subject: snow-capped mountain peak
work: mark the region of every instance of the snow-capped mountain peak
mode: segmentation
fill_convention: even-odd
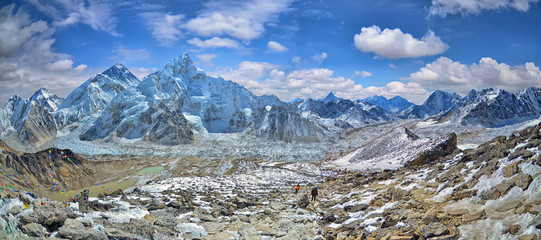
[[[40,106],[45,108],[50,111],[56,111],[59,107],[63,99],[52,93],[46,89],[45,88],[41,88],[33,94],[30,98],[29,100],[30,102],[34,102]]]
[[[59,107],[59,112],[56,113],[56,118],[60,125],[65,125],[93,114],[97,114],[103,110],[107,105],[116,95],[125,90],[140,83],[140,80],[135,76],[125,67],[121,64],[116,64],[103,72],[95,75],[83,83],[67,96]]]
[[[184,53],[181,57],[177,57],[170,60],[168,62],[162,71],[171,73],[170,74],[170,75],[175,76],[180,76],[185,79],[190,79],[197,75],[199,72],[195,66],[193,62],[187,53]]]
[[[273,95],[266,95],[258,96],[258,98],[262,103],[263,105],[268,106],[276,106],[282,104],[282,102],[276,95],[272,94]]]
[[[413,107],[416,105],[399,96],[394,97],[390,99],[388,99],[382,96],[378,96],[376,95],[371,97],[370,97],[363,100],[358,100],[358,102],[368,102],[380,107],[394,114],[398,114],[400,112]]]
[[[40,100],[45,99],[50,97],[51,93],[45,88],[41,88],[37,91],[36,91],[30,99],[37,101]]]
[[[339,97],[335,96],[333,92],[331,91],[325,98],[320,101],[322,101],[328,103],[326,102],[331,102],[337,100],[342,100],[342,98],[337,98]]]
[[[425,118],[452,111],[458,108],[463,105],[463,100],[461,96],[456,93],[451,93],[438,90],[433,92],[423,104],[407,110],[400,113],[398,117],[405,118]]]
[[[100,74],[102,74],[114,80],[125,87],[130,87],[128,86],[133,85],[139,82],[140,80],[134,75],[123,65],[119,63],[117,63],[111,67],[103,72]]]

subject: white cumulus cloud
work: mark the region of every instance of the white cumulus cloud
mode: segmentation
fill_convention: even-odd
[[[484,10],[489,10],[514,9],[522,12],[526,12],[529,10],[530,6],[536,4],[539,0],[470,0],[466,1],[462,0],[432,0],[432,4],[429,10],[429,14],[444,17],[448,15],[453,15],[460,14],[464,15],[473,14],[480,14]]]
[[[200,36],[221,36],[225,35],[234,38],[249,41],[260,37],[265,30],[265,24],[276,21],[280,13],[287,11],[292,0],[252,0],[250,1],[222,1],[206,3],[205,8],[198,16],[187,21],[184,26],[188,30]]]
[[[229,48],[239,48],[239,43],[235,40],[228,38],[213,37],[213,38],[205,40],[202,40],[198,38],[194,38],[187,41],[189,43],[193,45],[197,46],[201,48],[216,48],[220,47]]]
[[[360,76],[363,77],[363,78],[372,76],[372,73],[367,71],[356,71],[355,74],[356,76]]]
[[[11,4],[0,9],[0,28],[2,33],[0,35],[0,56],[5,57],[12,56],[21,46],[24,43],[37,34],[42,33],[49,29],[47,23],[43,21],[30,22],[29,14],[19,9],[15,12],[15,4]]]
[[[178,41],[183,35],[182,28],[181,26],[184,15],[180,14],[174,14],[155,11],[157,12],[144,12],[139,15],[145,20],[148,29],[151,31],[153,38],[157,40],[160,45],[166,46],[170,46],[174,43]]]
[[[292,63],[297,64],[301,64],[301,57],[299,56],[294,56],[291,60]]]
[[[59,27],[63,27],[81,23],[89,26],[96,31],[106,32],[114,36],[122,36],[116,31],[118,19],[115,16],[117,7],[116,2],[96,1],[74,0],[51,1],[43,0],[33,0],[28,2],[32,4],[40,11],[48,15],[54,19],[53,26]]]
[[[326,52],[321,52],[323,53],[312,56],[312,59],[317,62],[320,63],[322,63],[324,59],[326,59],[328,56]]]
[[[478,89],[490,87],[500,88],[512,91],[523,89],[532,86],[541,87],[541,72],[538,66],[531,62],[527,62],[523,65],[513,66],[503,63],[499,63],[495,60],[487,57],[483,58],[477,63],[469,65],[458,62],[445,57],[441,57],[433,62],[427,64],[416,72],[402,79],[418,83],[428,88],[454,91],[465,94],[472,89]]]
[[[407,83],[399,82],[392,82],[380,87],[372,86],[364,87],[351,79],[341,76],[336,76],[333,70],[326,68],[298,69],[299,70],[286,71],[287,67],[284,67],[263,62],[250,62],[246,61],[239,64],[237,69],[227,69],[209,74],[215,76],[220,76],[225,79],[234,81],[243,85],[257,95],[270,94],[274,94],[284,101],[290,101],[296,98],[323,98],[331,91],[340,97],[355,100],[364,98],[375,95],[382,95],[388,97],[393,97],[399,95],[417,103],[421,103],[428,97],[429,93],[426,89],[422,88],[420,84],[411,82]]]
[[[48,64],[46,67],[47,69],[53,72],[60,72],[67,71],[72,69],[73,61],[69,59],[63,59],[65,60],[61,60]]]
[[[288,48],[279,43],[275,41],[269,41],[268,44],[268,49],[275,52],[285,52],[289,50]]]
[[[85,64],[79,64],[75,69],[75,70],[80,71],[85,71],[83,70],[87,69],[88,66]]]
[[[0,8],[0,29],[2,29],[2,34],[0,34],[0,87],[0,104],[3,104],[9,97],[15,93],[24,98],[30,97],[39,87],[44,87],[61,96],[65,96],[83,82],[91,76],[88,72],[92,72],[96,69],[88,70],[84,64],[73,68],[74,61],[72,57],[66,54],[55,52],[52,46],[56,40],[52,36],[54,32],[44,21],[40,20],[31,21],[29,13],[21,9],[15,10],[14,4]],[[8,36],[10,39],[3,38]]]
[[[357,49],[363,52],[372,52],[379,56],[391,59],[406,58],[412,58],[426,56],[437,55],[443,53],[448,49],[448,45],[441,40],[435,33],[429,30],[421,39],[414,38],[410,33],[404,33],[399,29],[389,29],[387,28],[382,31],[378,26],[374,25],[370,27],[362,27],[361,33],[354,35],[354,44]]]
[[[202,64],[209,66],[213,66],[212,60],[217,57],[219,56],[215,54],[198,54],[196,56]]]

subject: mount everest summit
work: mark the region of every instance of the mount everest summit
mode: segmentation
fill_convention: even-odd
[[[404,119],[433,119],[440,123],[449,122],[455,124],[485,127],[497,127],[538,118],[541,114],[541,89],[532,87],[516,93],[510,93],[504,90],[487,89],[479,91],[473,90],[466,96],[440,91],[434,91],[423,104],[418,106],[398,96],[391,99],[379,96],[354,101],[337,97],[331,92],[325,99],[313,99],[297,100],[290,103],[281,102],[275,95],[256,96],[239,84],[219,78],[210,77],[196,68],[188,54],[169,60],[164,69],[139,79],[121,64],[116,64],[107,70],[92,77],[63,99],[43,89],[39,89],[30,99],[24,100],[17,96],[12,96],[0,111],[0,127],[1,139],[18,146],[39,146],[46,143],[53,143],[68,136],[82,142],[103,141],[113,141],[117,139],[138,140],[165,145],[172,145],[196,143],[202,134],[219,134],[238,133],[279,142],[320,142],[335,141],[338,132],[372,124]]]

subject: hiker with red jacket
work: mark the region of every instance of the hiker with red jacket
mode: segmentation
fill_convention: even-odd
[[[316,195],[317,197],[318,191],[317,186],[313,188],[311,192],[312,198],[311,202],[312,201],[315,201],[316,199]]]
[[[295,194],[297,194],[300,188],[300,186],[298,183],[295,187]]]

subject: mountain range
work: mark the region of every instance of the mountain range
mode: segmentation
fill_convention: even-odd
[[[17,96],[11,97],[0,111],[0,139],[14,141],[20,144],[38,146],[75,133],[80,141],[108,141],[116,139],[136,139],[166,145],[191,144],[202,134],[227,133],[243,133],[272,141],[293,142],[317,142],[334,141],[337,131],[401,119],[423,119],[432,118],[440,123],[449,121],[455,124],[489,127],[503,126],[537,118],[541,115],[541,89],[532,87],[515,93],[495,89],[473,90],[463,98],[454,92],[434,91],[422,105],[416,105],[399,96],[389,99],[382,96],[375,96],[354,101],[337,97],[331,92],[325,99],[297,99],[289,103],[283,102],[273,95],[256,96],[244,87],[234,82],[209,76],[197,69],[188,55],[184,54],[169,61],[163,69],[139,80],[122,64],[116,64],[102,73],[96,74],[78,87],[64,99],[42,88],[26,101]]]

